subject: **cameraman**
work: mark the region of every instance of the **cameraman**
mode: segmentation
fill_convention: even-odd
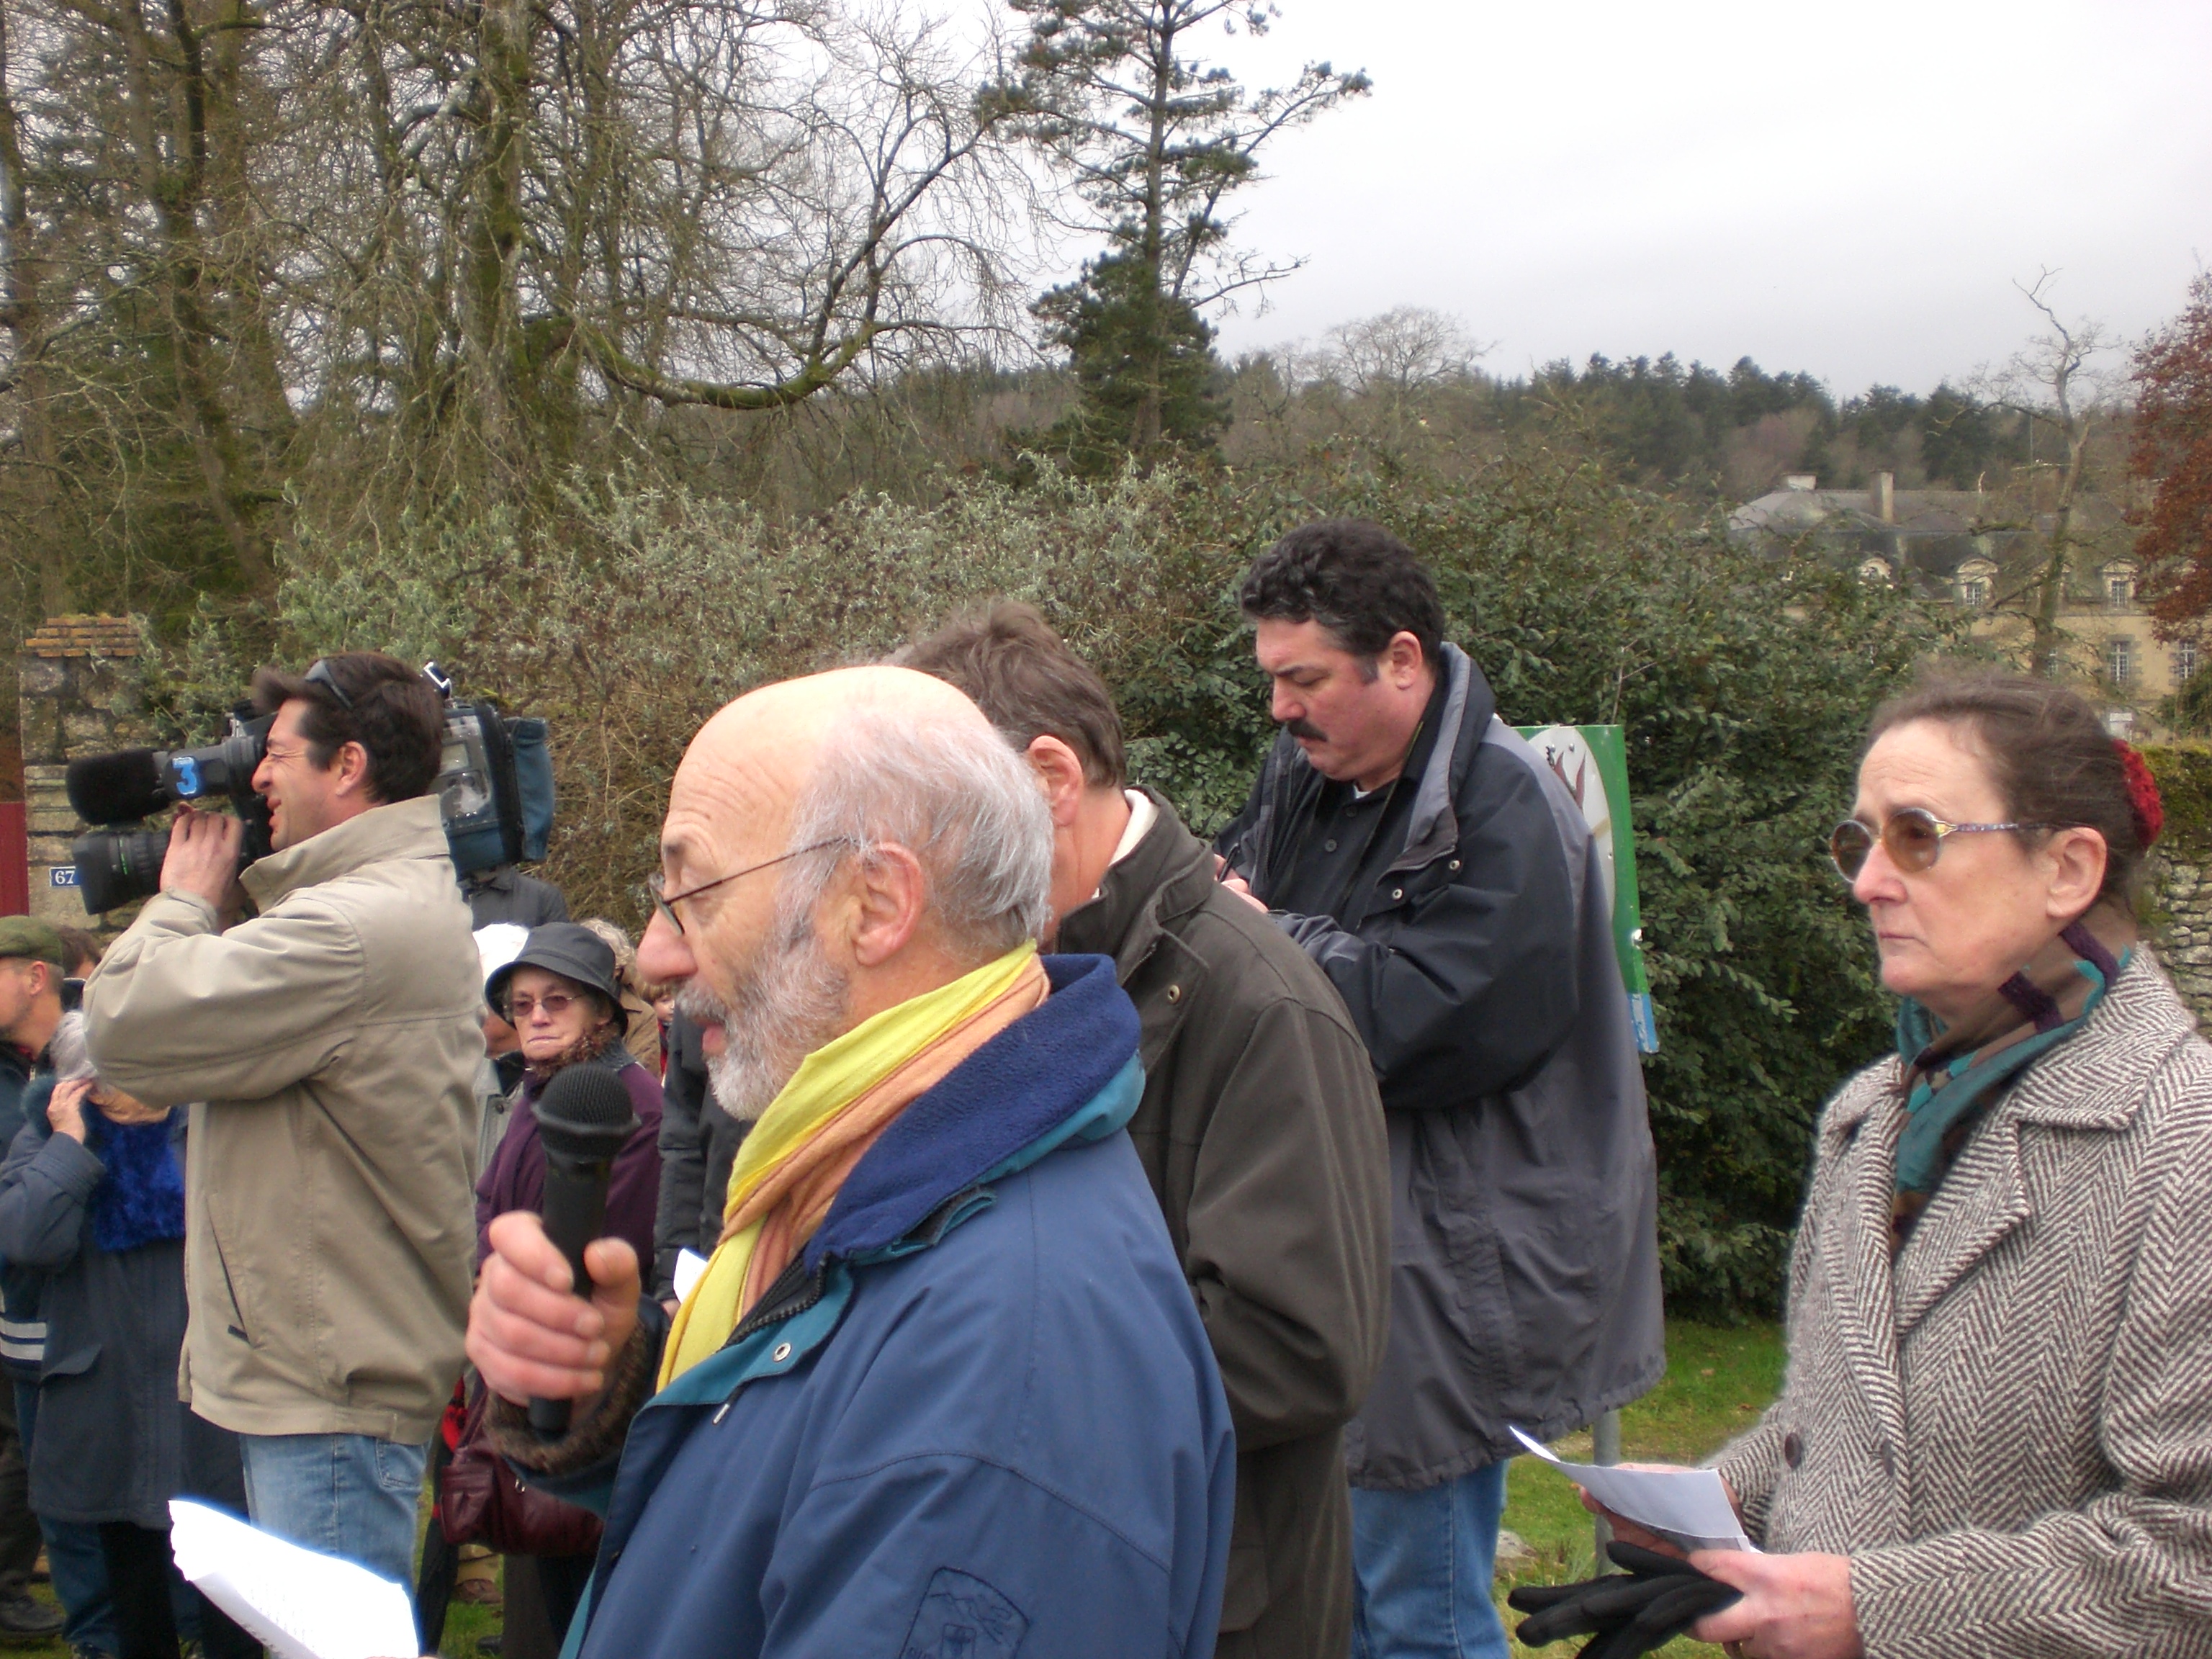
[[[252,784],[270,805],[274,851],[242,873],[259,915],[234,927],[242,825],[231,817],[179,811],[156,896],[112,948],[85,991],[93,1058],[102,1077],[151,1107],[191,1102],[186,1267],[190,1312],[179,1383],[197,1414],[240,1436],[248,1506],[257,1525],[408,1583],[426,1446],[458,1375],[472,1273],[474,1077],[483,1050],[474,949],[431,786],[440,767],[443,721],[438,693],[420,674],[380,653],[325,658],[301,677],[264,668],[253,681],[257,707],[276,714]]]

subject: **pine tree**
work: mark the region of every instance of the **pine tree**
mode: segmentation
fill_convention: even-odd
[[[1079,281],[1049,290],[1032,309],[1046,327],[1046,343],[1068,352],[1081,400],[1044,435],[1043,447],[1065,455],[1079,471],[1112,471],[1127,453],[1149,454],[1166,446],[1190,451],[1210,448],[1230,418],[1222,368],[1210,348],[1214,331],[1188,302],[1162,293],[1136,257],[1115,252],[1088,263]]]
[[[982,118],[1012,131],[1049,156],[1074,184],[1069,228],[1104,237],[1109,246],[1075,283],[1047,295],[1036,307],[1052,343],[1071,350],[1085,399],[1070,431],[1090,441],[1121,443],[1143,458],[1171,443],[1188,444],[1218,419],[1205,410],[1203,381],[1215,372],[1203,313],[1236,294],[1294,268],[1233,251],[1224,198],[1256,178],[1257,153],[1271,137],[1369,89],[1364,73],[1338,74],[1326,63],[1307,64],[1291,87],[1249,94],[1225,69],[1201,63],[1190,48],[1203,27],[1262,33],[1277,9],[1248,0],[1007,0],[1030,30],[1015,72],[982,94]]]

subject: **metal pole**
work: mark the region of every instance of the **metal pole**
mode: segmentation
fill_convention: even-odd
[[[1620,1462],[1621,1438],[1620,1414],[1617,1409],[1603,1413],[1592,1426],[1594,1464],[1609,1466]],[[1612,1536],[1608,1524],[1601,1516],[1594,1519],[1594,1552],[1596,1571],[1602,1573],[1609,1565],[1605,1548]]]

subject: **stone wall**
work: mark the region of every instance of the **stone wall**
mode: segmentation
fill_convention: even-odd
[[[102,920],[88,916],[74,884],[70,844],[85,828],[67,802],[64,778],[70,760],[147,744],[149,732],[135,670],[141,641],[140,626],[133,618],[100,615],[52,617],[22,645],[17,661],[27,839],[30,914],[56,923],[109,930],[127,921],[131,911],[118,911]]]
[[[2200,1028],[2212,1031],[2212,863],[2168,856],[2154,850],[2149,859],[2149,893],[2153,943],[2184,997],[2197,1015]]]

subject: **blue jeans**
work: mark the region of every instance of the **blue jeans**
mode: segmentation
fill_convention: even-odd
[[[425,1469],[427,1447],[385,1441],[359,1434],[240,1435],[249,1514],[256,1527],[319,1552],[349,1559],[412,1592],[417,1502]]]
[[[1497,1537],[1505,1500],[1506,1461],[1419,1491],[1352,1489],[1354,1577],[1353,1659],[1507,1659],[1508,1643],[1492,1597]]]
[[[39,1523],[46,1551],[53,1591],[66,1614],[63,1638],[70,1646],[106,1655],[120,1651],[104,1554],[97,1524],[41,1519]],[[27,1463],[35,1432],[40,1395],[36,1383],[14,1382],[19,1432]]]

